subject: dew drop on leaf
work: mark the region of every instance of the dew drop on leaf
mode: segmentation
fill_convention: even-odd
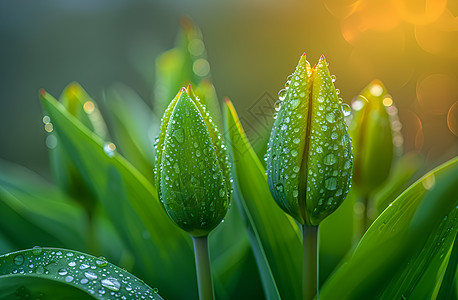
[[[103,279],[101,282],[102,286],[103,286],[109,289],[110,290],[115,291],[119,291],[121,285],[117,279],[112,277],[110,277]]]
[[[19,254],[15,256],[13,260],[15,265],[20,266],[24,263],[24,256],[21,254]]]
[[[96,265],[99,267],[103,267],[107,266],[108,263],[104,257],[99,257],[96,261]]]

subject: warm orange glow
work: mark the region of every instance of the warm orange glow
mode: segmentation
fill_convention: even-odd
[[[417,92],[417,97],[420,104],[423,109],[430,114],[441,115],[445,115],[458,94],[458,82],[456,78],[446,74],[431,74],[418,81],[416,90]]]
[[[435,21],[443,13],[446,8],[448,0],[397,0],[393,2],[396,8],[397,14],[405,21],[417,25],[423,25],[431,23]]]

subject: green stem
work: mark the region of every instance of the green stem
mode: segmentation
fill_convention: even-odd
[[[318,259],[318,226],[312,226],[306,224],[302,226],[303,232],[303,270],[302,279],[303,299],[308,300],[312,299],[316,296],[318,300],[318,292],[319,288],[318,281],[319,276]]]
[[[208,244],[208,235],[201,237],[192,237],[194,248],[196,267],[197,277],[198,281],[199,299],[202,300],[213,300],[214,298],[213,285],[210,267],[209,253]]]
[[[369,196],[370,195],[366,194],[362,197],[361,202],[363,210],[361,218],[360,238],[363,236],[370,225],[369,212],[369,207],[368,209],[369,203]]]

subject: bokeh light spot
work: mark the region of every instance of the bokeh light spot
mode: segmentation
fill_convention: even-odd
[[[447,114],[447,123],[448,127],[452,133],[456,136],[458,136],[458,101],[456,101],[450,108]]]
[[[193,64],[193,72],[197,75],[203,77],[207,76],[208,75],[210,71],[210,67],[209,63],[206,59],[200,58],[201,59],[197,59]]]

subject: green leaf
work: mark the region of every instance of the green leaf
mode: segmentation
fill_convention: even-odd
[[[327,282],[320,293],[320,299],[365,299],[395,294],[394,298],[388,296],[387,299],[399,298],[403,296],[410,297],[424,282],[421,277],[431,268],[438,270],[444,258],[440,256],[442,246],[448,249],[456,233],[457,225],[456,219],[458,200],[456,196],[458,183],[458,159],[455,158],[435,169],[412,185],[391,204],[377,219],[368,230],[353,253],[348,259]],[[434,281],[427,292],[431,297],[434,287]],[[412,299],[422,299],[426,292],[423,288],[420,297]]]
[[[150,287],[141,280],[124,270],[108,262],[103,258],[98,258],[76,251],[53,248],[45,248],[35,247],[31,249],[10,253],[0,256],[0,299],[130,299],[162,299],[157,290]]]
[[[454,286],[456,279],[456,275],[458,263],[458,233],[457,231],[454,241],[451,254],[449,260],[441,286],[438,294],[436,299],[452,299],[453,292],[457,293],[456,292],[456,288]]]
[[[157,128],[159,128],[159,121],[153,114],[151,110],[141,98],[131,89],[121,84],[117,84],[108,89],[104,96],[104,103],[111,116],[111,123],[116,141],[120,151],[126,158],[134,166],[151,182],[153,182],[153,176],[154,154],[152,142],[157,135]]]
[[[376,192],[374,196],[373,200],[375,204],[377,212],[377,216],[394,200],[404,191],[409,181],[411,183],[412,178],[418,171],[423,164],[423,160],[419,154],[413,153],[408,153],[410,154],[403,155],[395,164],[390,176],[387,180],[383,185],[382,189]]]
[[[248,141],[232,103],[227,100],[226,105],[225,121],[227,141],[232,163],[232,169],[234,180],[234,195],[236,206],[240,209],[247,226],[248,233],[258,266],[267,299],[299,299],[301,295],[301,273],[302,251],[301,233],[296,223],[279,208],[271,196],[267,183],[265,171]]]
[[[55,187],[46,182],[37,175],[19,166],[0,161],[0,230],[3,236],[18,248],[32,247],[38,244],[46,244],[58,247],[66,245],[83,250],[87,247],[84,235],[85,215],[82,208]]]
[[[192,247],[190,239],[171,222],[158,200],[156,190],[146,178],[125,159],[114,150],[114,145],[106,143],[90,131],[71,115],[50,95],[43,91],[41,95],[42,103],[54,126],[54,130],[59,137],[59,141],[71,157],[86,183],[94,191],[113,224],[134,256],[136,272],[140,273],[145,280],[154,280],[166,296],[183,297],[196,290],[195,286]],[[168,278],[174,278],[182,283],[183,289],[176,289],[175,285],[169,282]],[[161,272],[151,272],[151,270],[161,270]]]

